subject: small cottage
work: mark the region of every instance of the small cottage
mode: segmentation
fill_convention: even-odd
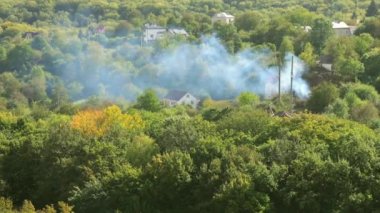
[[[145,43],[148,43],[153,42],[166,36],[182,36],[186,37],[189,35],[188,34],[185,29],[181,28],[171,28],[163,27],[158,25],[152,24],[153,25],[147,24],[144,26],[142,38]]]
[[[346,24],[347,23],[340,21],[342,22],[332,22],[332,27],[334,31],[337,36],[352,36],[354,33],[356,29],[356,27],[354,26],[350,26]]]
[[[228,14],[224,12],[220,13],[218,13],[213,16],[212,19],[212,24],[214,24],[216,22],[221,22],[225,24],[230,24],[234,22],[235,17],[232,15]]]
[[[173,91],[169,91],[167,95],[164,97],[163,101],[165,105],[172,107],[178,105],[188,105],[192,107],[193,108],[197,108],[200,101],[200,100],[188,92],[183,91],[179,91],[171,90]]]

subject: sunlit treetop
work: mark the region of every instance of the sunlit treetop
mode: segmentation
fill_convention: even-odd
[[[119,107],[113,105],[102,110],[92,109],[81,111],[74,115],[71,122],[71,127],[74,129],[87,136],[101,137],[113,130],[117,129],[130,131],[132,132],[144,128],[144,123],[140,116],[136,114],[134,115],[126,114],[122,113]]]

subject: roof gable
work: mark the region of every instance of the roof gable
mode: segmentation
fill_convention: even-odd
[[[167,95],[166,94],[165,99],[174,100],[178,101],[189,92],[183,91],[172,90],[170,91],[169,91]]]
[[[218,13],[213,16],[216,18],[233,18],[235,17],[231,15],[224,12],[220,12],[222,13]]]
[[[337,29],[348,28],[350,27],[344,22],[332,22],[333,29]]]

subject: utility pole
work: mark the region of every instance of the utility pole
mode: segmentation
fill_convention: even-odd
[[[293,79],[294,77],[293,72],[294,68],[293,70],[294,64],[294,57],[292,54],[291,63],[291,75],[290,90],[291,100],[292,108],[293,110],[293,104],[294,106],[293,101],[293,97],[294,99],[293,94]]]
[[[143,45],[143,40],[145,32],[145,26],[144,28],[143,26],[141,35],[140,40],[140,46],[142,49]]]
[[[279,52],[276,52],[276,58],[278,66],[278,99],[280,103],[281,101],[281,67],[280,56]]]

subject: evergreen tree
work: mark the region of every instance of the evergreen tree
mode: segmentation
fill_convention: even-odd
[[[368,8],[367,7],[366,16],[369,17],[376,16],[378,13],[378,8],[376,2],[373,0],[372,0]]]

